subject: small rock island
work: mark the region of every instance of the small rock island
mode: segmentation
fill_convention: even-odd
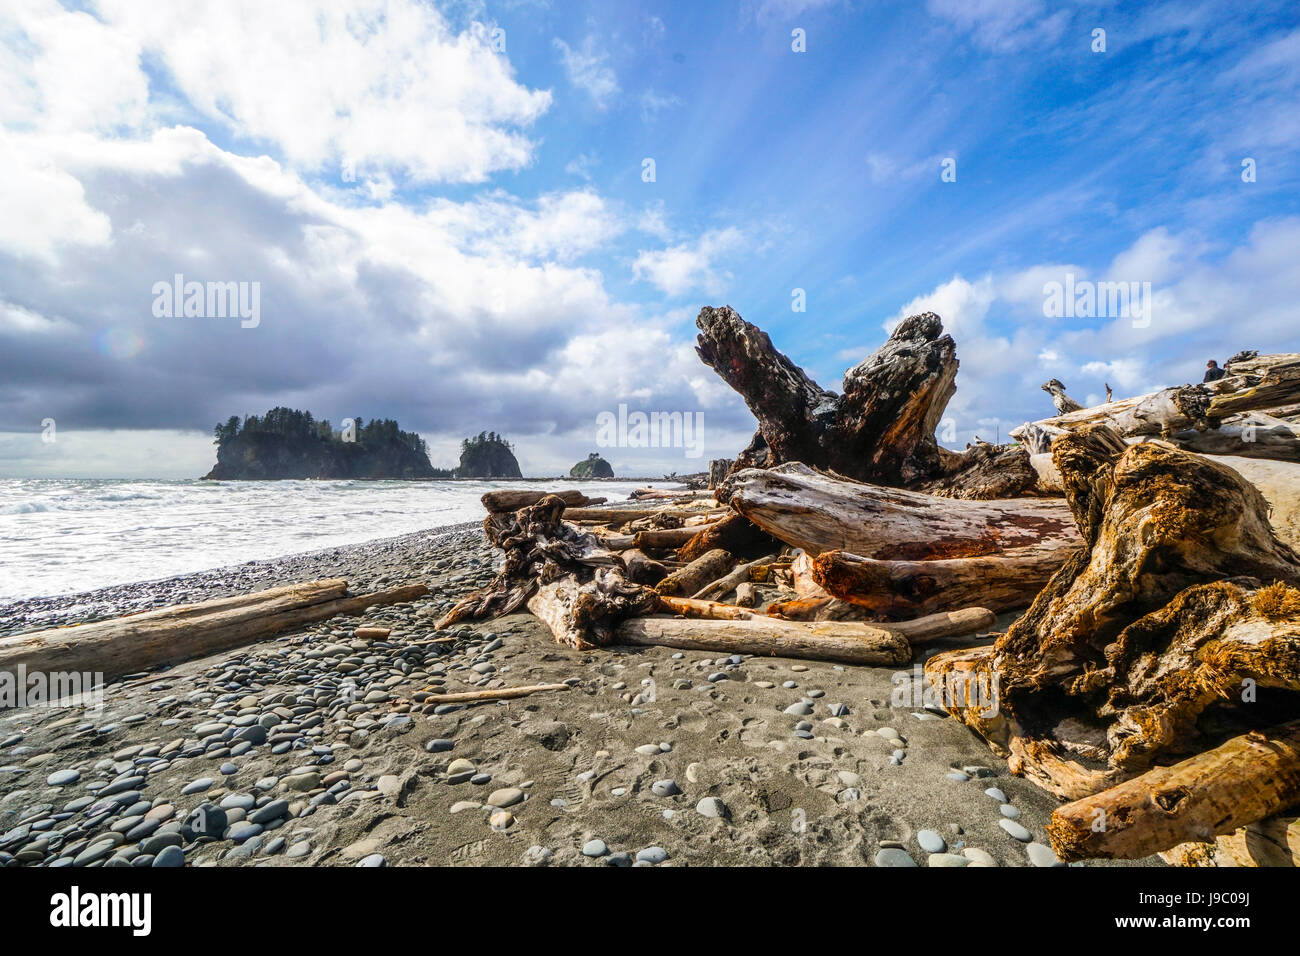
[[[520,479],[522,475],[511,445],[495,432],[480,432],[478,436],[462,441],[460,461],[454,476],[460,478],[493,479]]]
[[[614,472],[611,465],[597,453],[591,452],[586,459],[578,462],[570,470],[569,477],[582,479],[605,478],[614,478]]]
[[[309,411],[277,407],[262,416],[250,415],[241,422],[237,415],[213,429],[218,461],[204,479],[225,480],[322,479],[426,479],[452,476],[449,471],[432,468],[424,441],[417,433],[403,431],[393,419],[344,419],[344,427],[336,431],[328,420],[316,420]]]

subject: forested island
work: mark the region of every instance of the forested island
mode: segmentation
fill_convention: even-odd
[[[423,479],[452,477],[451,470],[432,468],[424,440],[417,433],[403,431],[393,419],[372,419],[364,424],[361,416],[344,420],[343,428],[335,429],[328,419],[315,419],[311,412],[278,407],[261,416],[249,415],[242,421],[235,415],[213,429],[218,463],[204,478],[231,480],[306,479]]]
[[[499,479],[522,478],[518,462],[513,453],[513,447],[495,432],[481,432],[476,437],[462,441],[460,462],[455,471],[455,478]]]

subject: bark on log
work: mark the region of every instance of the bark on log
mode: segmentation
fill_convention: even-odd
[[[739,514],[732,514],[718,522],[698,531],[678,549],[678,559],[689,562],[714,549],[722,549],[739,556],[751,556],[760,552],[770,552],[778,542],[767,533]]]
[[[568,506],[578,507],[601,504],[608,500],[604,498],[589,498],[577,490],[568,490],[555,492],[524,490],[500,490],[488,492],[481,496],[481,502],[488,512],[493,513],[513,512],[521,508],[533,506],[548,496],[558,497]]]
[[[982,500],[1000,499],[1043,494],[1044,490],[1039,487],[1038,475],[1031,463],[1028,451],[1022,445],[997,445],[986,443],[979,443],[969,447],[964,453],[951,452],[941,447],[939,451],[942,464],[942,475],[917,486],[915,490],[942,497]]]
[[[622,552],[621,556],[626,566],[628,579],[635,583],[652,587],[664,579],[669,573],[667,568],[661,563],[650,558],[638,549],[632,548]]]
[[[634,541],[634,546],[638,548],[661,549],[677,549],[684,545],[700,534],[708,531],[717,525],[698,525],[674,528],[654,529],[635,532]]]
[[[961,671],[1000,688],[998,714],[988,717],[961,706],[948,708],[1009,758],[1010,766],[1051,791],[1075,800],[1146,770],[1156,763],[1215,746],[1235,734],[1285,719],[1300,679],[1300,556],[1278,540],[1268,525],[1266,504],[1256,489],[1233,470],[1211,460],[1154,441],[1127,447],[1117,432],[1097,425],[1056,441],[1054,456],[1088,547],[1067,561],[1024,614],[988,652],[934,657],[925,668],[936,686]],[[1258,687],[1259,701],[1242,704],[1243,686]]]
[[[740,394],[760,424],[753,441],[736,460],[733,470],[801,461],[855,478],[900,486],[932,478],[941,471],[934,431],[953,392],[958,363],[952,338],[943,334],[940,318],[931,312],[903,319],[880,349],[844,375],[841,396],[822,388],[774,346],[767,334],[744,320],[730,307],[706,308],[697,317],[698,336],[696,350],[700,358]]]
[[[636,509],[581,507],[566,507],[563,518],[568,521],[590,523],[616,523],[623,524],[655,515],[659,511],[650,509]]]
[[[894,667],[910,661],[912,652],[907,640],[899,633],[882,627],[855,623],[799,623],[758,616],[743,620],[696,620],[653,616],[623,620],[615,629],[614,643],[645,646],[664,646],[726,654],[735,653]]]
[[[1056,855],[1065,862],[1098,857],[1138,859],[1189,841],[1207,842],[1300,803],[1300,720],[1262,731],[1253,731],[1168,767],[1158,767],[1112,788],[1056,808],[1046,829]]]
[[[715,549],[704,554],[692,561],[684,567],[670,574],[657,584],[655,589],[661,595],[691,595],[735,566],[735,559],[727,550]]]
[[[1014,550],[995,555],[931,561],[885,561],[870,559],[845,551],[832,551],[819,555],[813,563],[814,579],[830,595],[893,619],[905,618],[978,604],[996,612],[1028,606],[1063,563],[1061,552],[1030,549],[1023,552]]]
[[[289,629],[342,614],[354,614],[372,605],[409,601],[428,593],[424,585],[412,585],[347,597],[345,580],[330,579],[150,612],[78,626],[18,634],[0,639],[0,672],[16,673],[21,665],[29,672],[70,672],[102,674],[106,682],[134,672],[200,657],[241,646]]]
[[[830,550],[844,550],[875,559],[922,560],[989,555],[1017,548],[1059,554],[1061,561],[1082,543],[1065,502],[1039,498],[976,501],[952,499],[843,480],[817,472],[798,462],[767,470],[747,470],[731,475],[720,493],[734,509],[778,539],[815,555]]]
[[[678,614],[684,617],[714,620],[746,620],[765,616],[738,606],[715,601],[671,596],[661,596],[659,610],[665,613]]]

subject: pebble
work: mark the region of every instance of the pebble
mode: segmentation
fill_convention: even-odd
[[[978,848],[970,847],[966,847],[961,850],[963,856],[971,860],[971,865],[976,866],[995,867],[998,865],[995,859],[986,851]]]
[[[1039,843],[1029,843],[1026,847],[1027,854],[1031,862],[1037,867],[1059,867],[1064,865],[1056,856],[1050,847]]]
[[[151,866],[155,868],[176,868],[185,866],[185,854],[179,845],[168,845],[161,849],[153,859]]]
[[[381,868],[387,866],[386,861],[383,855],[376,853],[362,858],[356,865],[357,868]]]
[[[204,792],[212,787],[214,782],[212,778],[200,778],[185,786],[181,791],[181,795],[190,795]]]
[[[918,863],[907,853],[902,849],[887,847],[877,852],[875,856],[875,866],[880,867],[916,867]]]
[[[996,787],[989,787],[984,791],[985,795],[1003,804],[1007,803],[1008,799],[1003,791]]]
[[[489,818],[489,824],[496,830],[504,830],[509,828],[515,821],[514,815],[508,810],[501,809],[492,814]]]
[[[605,855],[609,852],[606,844],[601,839],[593,839],[585,843],[581,851],[583,855],[592,858],[597,858]]]
[[[784,709],[784,713],[788,715],[801,716],[807,716],[813,714],[813,709],[811,705],[805,701],[801,701],[790,705]]]
[[[62,787],[77,782],[81,776],[80,772],[74,769],[64,769],[53,773],[48,776],[46,780],[47,785],[55,787]]]
[[[931,853],[926,860],[929,867],[945,867],[949,868],[962,867],[970,865],[972,861],[968,858],[964,856],[945,852]]]
[[[921,849],[930,854],[943,854],[947,848],[946,842],[940,834],[930,829],[922,829],[916,835],[917,842]]]
[[[1003,817],[1014,820],[1019,818],[1020,814],[1020,810],[1009,803],[1005,803],[998,806]]]
[[[1027,843],[1031,841],[1032,837],[1031,833],[1024,827],[1018,823],[1012,820],[1004,818],[998,821],[1000,827],[1009,835],[1015,839],[1022,842]]]
[[[487,804],[492,807],[501,808],[510,807],[524,800],[525,794],[522,789],[515,787],[494,790],[487,799]]]
[[[667,859],[669,855],[664,848],[657,846],[650,846],[637,852],[636,857],[636,862],[654,865],[660,863]]]
[[[653,783],[651,789],[653,794],[660,797],[668,797],[677,795],[682,792],[674,780],[670,779],[663,779]]]
[[[696,809],[699,814],[708,818],[719,819],[727,817],[728,810],[724,802],[719,797],[703,797],[697,804]]]

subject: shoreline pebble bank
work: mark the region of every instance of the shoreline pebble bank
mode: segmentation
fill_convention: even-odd
[[[322,577],[345,576],[354,591],[423,580],[432,593],[418,601],[382,607],[110,685],[99,713],[66,707],[0,712],[0,866],[462,865],[820,865],[939,866],[1057,865],[1042,830],[1056,801],[1016,777],[960,724],[920,708],[891,707],[891,695],[908,672],[736,655],[724,658],[657,647],[578,651],[556,645],[542,624],[526,614],[435,633],[431,625],[454,599],[490,580],[496,555],[472,524],[79,595],[14,602],[0,608],[0,634],[63,624]],[[433,703],[430,693],[564,682],[570,690],[475,705]],[[354,632],[361,624],[392,628],[386,639],[360,641]]]

